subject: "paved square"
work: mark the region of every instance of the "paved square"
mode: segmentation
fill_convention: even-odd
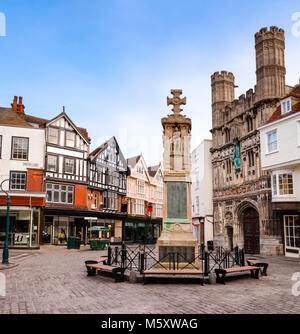
[[[99,258],[103,251],[91,251],[87,248],[80,250],[68,250],[64,247],[45,246],[38,251],[11,252],[12,256],[11,261],[20,263],[18,267],[2,271],[5,275],[7,284],[6,297],[0,299],[0,314],[65,313],[103,313],[107,314],[121,313],[264,313],[300,313],[300,297],[292,296],[292,285],[296,282],[291,279],[294,272],[300,272],[300,261],[281,257],[264,257],[265,261],[269,263],[268,276],[262,277],[258,280],[252,279],[249,276],[230,281],[226,285],[170,284],[144,284],[115,283],[113,279],[100,276],[87,277],[84,261]]]

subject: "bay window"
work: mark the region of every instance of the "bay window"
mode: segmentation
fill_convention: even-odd
[[[294,195],[294,194],[293,173],[289,171],[284,171],[280,172],[277,172],[273,173],[272,178],[272,188],[273,196],[289,196]]]
[[[46,201],[49,202],[54,203],[58,203],[73,204],[74,198],[74,186],[70,186],[62,184],[57,184],[47,183],[46,186]]]

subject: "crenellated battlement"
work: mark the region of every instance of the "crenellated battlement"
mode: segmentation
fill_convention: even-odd
[[[211,77],[212,84],[213,84],[220,81],[232,81],[230,82],[234,83],[235,78],[232,72],[222,71],[220,72],[215,72]]]
[[[283,29],[279,28],[276,26],[272,26],[268,29],[269,28],[265,27],[259,30],[260,31],[255,34],[255,43],[256,45],[260,43],[265,40],[274,39],[278,39],[284,42],[285,40],[285,32]]]

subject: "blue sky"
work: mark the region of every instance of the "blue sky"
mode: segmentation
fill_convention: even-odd
[[[27,114],[51,119],[61,112],[64,104],[69,117],[79,126],[87,128],[92,139],[92,149],[111,136],[116,136],[126,157],[138,154],[142,151],[148,164],[154,164],[161,160],[161,141],[162,131],[160,119],[170,112],[165,100],[171,88],[182,88],[187,99],[184,113],[193,119],[193,148],[205,138],[209,138],[211,125],[210,75],[219,70],[229,70],[235,74],[237,86],[236,97],[255,85],[254,33],[264,26],[276,25],[286,30],[286,51],[287,83],[293,85],[299,81],[300,75],[299,57],[300,51],[300,38],[291,34],[294,23],[291,18],[294,12],[300,12],[300,2],[295,0],[234,1],[168,0],[63,0],[1,0],[0,11],[6,15],[6,37],[0,37],[0,71],[1,75],[0,106],[9,106],[15,94],[23,96]]]

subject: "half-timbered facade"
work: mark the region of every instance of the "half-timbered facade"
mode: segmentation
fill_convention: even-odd
[[[128,242],[155,242],[160,235],[162,222],[163,196],[163,179],[161,165],[153,166],[148,168],[142,155],[141,155],[127,159],[127,162],[130,169],[130,175],[127,179],[127,206],[128,216],[124,224],[123,233],[123,239]]]
[[[93,212],[92,216],[89,222],[90,226],[108,226],[111,230],[111,236],[114,241],[118,242],[122,240],[122,223],[127,211],[126,198],[126,192],[127,186],[126,181],[128,173],[128,169],[126,161],[122,153],[115,137],[113,137],[89,154],[88,163],[88,209]]]
[[[62,244],[66,243],[69,236],[77,236],[81,237],[82,241],[86,241],[87,234],[85,217],[87,213],[87,182],[88,178],[87,161],[89,152],[90,142],[86,129],[77,127],[63,109],[63,112],[51,120],[42,119],[32,116],[26,116],[27,121],[34,126],[43,127],[45,134],[45,152],[44,156],[45,164],[44,177],[45,175],[44,189],[46,196],[43,227],[43,241],[55,244]]]

